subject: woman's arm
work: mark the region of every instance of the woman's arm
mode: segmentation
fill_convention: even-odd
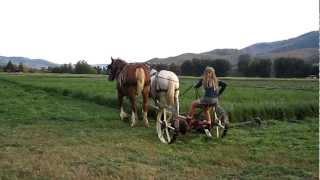
[[[219,81],[218,84],[219,88],[220,86],[219,92],[219,96],[223,93],[227,85],[225,82],[221,81]]]
[[[200,79],[194,87],[194,88],[198,88],[202,86],[202,79]]]

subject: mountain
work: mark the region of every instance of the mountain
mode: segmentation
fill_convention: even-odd
[[[301,49],[318,48],[319,46],[319,32],[317,31],[313,31],[308,33],[307,33],[297,37],[286,40],[279,41],[267,43],[258,43],[247,47],[242,49],[245,52],[254,55],[260,54],[275,53],[290,51]]]
[[[200,59],[228,59],[231,63],[232,64],[236,64],[238,56],[242,54],[242,52],[241,50],[233,49],[216,49],[211,51],[197,54],[195,53],[187,53],[172,57],[164,58],[154,58],[148,61],[148,63],[155,64],[169,64],[173,63],[179,65],[181,65],[184,61],[188,60],[192,60],[193,58]]]
[[[32,59],[24,57],[12,57],[0,56],[0,65],[6,65],[10,60],[13,64],[17,64],[22,63],[28,67],[34,68],[37,69],[46,68],[50,66],[53,67],[58,66],[58,64],[53,63],[46,60],[40,59]]]
[[[236,49],[217,49],[207,52],[201,53],[202,55],[206,55],[210,57],[210,59],[226,59],[233,65],[237,64],[238,60],[238,57],[244,53],[240,50]]]
[[[243,53],[239,50],[235,49],[215,49],[215,50],[207,52],[197,54],[195,53],[185,53],[177,56],[165,58],[154,58],[148,61],[148,63],[155,64],[169,64],[173,63],[179,65],[181,65],[184,61],[188,60],[192,60],[193,58],[200,59],[227,59],[231,61],[231,62],[235,62],[238,56]]]
[[[281,57],[294,57],[301,58],[307,60],[313,59],[320,56],[318,56],[319,52],[319,31],[314,31],[307,33],[297,37],[286,40],[279,41],[266,43],[258,43],[247,47],[242,49],[243,52],[254,56],[258,56],[274,58]]]
[[[187,53],[172,57],[164,58],[154,58],[146,62],[153,64],[170,64],[172,63],[180,65],[187,60],[192,60],[193,58],[202,59],[225,59],[229,61],[233,65],[237,65],[239,55],[244,54],[249,54],[253,57],[264,57],[273,59],[280,57],[294,57],[303,59],[307,61],[315,62],[319,62],[319,31],[313,31],[297,37],[286,40],[271,42],[259,43],[246,47],[242,49],[217,49],[207,52],[197,54],[195,53]]]

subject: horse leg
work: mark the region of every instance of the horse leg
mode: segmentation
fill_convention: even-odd
[[[211,125],[212,121],[210,113],[211,109],[211,107],[206,107],[204,108],[205,114],[205,116],[208,124]]]
[[[130,94],[130,98],[132,111],[131,116],[131,127],[134,127],[136,124],[136,118],[137,116],[136,111],[137,113],[136,108],[137,110],[136,103],[136,97],[135,93],[131,93],[133,94]]]
[[[192,102],[190,110],[189,110],[187,118],[191,120],[192,121],[194,121],[194,116],[196,109],[197,108],[198,108],[200,104],[200,100],[198,99],[199,100],[195,100]]]
[[[123,120],[123,119],[128,117],[128,115],[123,109],[123,95],[122,94],[118,94],[118,98],[120,109],[120,119]]]
[[[180,109],[179,104],[179,90],[176,90],[175,95],[175,100],[176,112],[178,116],[179,114],[179,107]]]
[[[145,125],[145,127],[149,127],[149,124],[147,116],[148,108],[148,101],[149,91],[149,87],[144,87],[142,94],[143,96],[143,118]]]

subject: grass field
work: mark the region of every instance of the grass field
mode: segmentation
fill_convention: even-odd
[[[224,79],[228,84],[227,89],[220,100],[224,108],[228,111],[233,122],[244,121],[257,116],[266,119],[302,119],[306,117],[313,117],[318,115],[319,108],[318,104],[319,96],[318,92],[319,88],[318,80],[287,80],[249,79],[230,79]],[[41,89],[48,93],[52,93],[75,98],[85,100],[109,107],[113,108],[117,108],[116,92],[115,87],[115,83],[107,81],[106,76],[84,75],[55,75],[49,74],[45,75],[39,74],[33,75],[18,75],[2,76],[1,79],[17,85],[27,89]],[[181,94],[185,94],[181,98],[181,111],[184,112],[188,111],[190,103],[196,98],[194,90],[184,93],[186,89],[197,81],[193,78],[181,78]]]
[[[115,84],[107,81],[105,76],[71,75],[16,75],[0,74],[0,179],[318,179],[319,150],[318,91],[319,85],[317,81],[304,80],[226,79],[228,87],[221,101],[222,106],[229,112],[232,117],[231,123],[242,121],[258,115],[266,120],[262,127],[239,127],[231,129],[226,138],[209,140],[201,134],[190,134],[184,137],[180,137],[175,144],[169,145],[161,144],[156,135],[155,123],[150,116],[151,128],[145,128],[141,125],[135,128],[130,128],[128,123],[119,120],[116,97]],[[194,99],[194,91],[189,91],[182,99],[182,112],[186,111],[190,102]],[[195,81],[191,78],[181,78],[181,93]]]

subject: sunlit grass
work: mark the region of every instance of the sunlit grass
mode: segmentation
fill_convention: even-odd
[[[118,111],[113,104],[100,104],[95,101],[70,95],[75,92],[87,93],[91,95],[102,94],[104,90],[114,94],[110,99],[116,99],[114,85],[103,78],[92,83],[86,76],[78,81],[78,77],[64,78],[54,76],[40,81],[37,77],[11,78],[0,76],[0,179],[318,179],[318,141],[319,123],[317,118],[304,117],[303,121],[282,121],[268,119],[260,128],[248,127],[231,128],[228,135],[225,139],[216,139],[210,140],[200,134],[189,134],[178,138],[176,143],[171,145],[161,144],[156,134],[154,121],[151,121],[151,128],[144,128],[142,122],[135,128],[130,128],[128,122],[119,121]],[[309,105],[307,101],[313,102],[314,92],[305,92],[299,98],[299,93],[294,91],[280,102],[275,101],[270,97],[261,97],[261,104],[265,101],[274,102],[275,109],[287,101],[294,103],[289,97],[297,97],[297,108]],[[223,97],[221,104],[227,108],[236,102],[231,81]],[[194,98],[191,90],[186,99],[182,99],[183,106]],[[182,92],[193,81],[184,80]],[[244,99],[254,103],[249,94],[244,93]],[[274,91],[274,96],[286,96],[280,91]],[[98,83],[97,92],[89,90]],[[64,95],[62,89],[70,90],[70,94]],[[57,92],[46,89],[46,87],[57,88]],[[248,108],[256,109],[260,108],[248,104]],[[233,114],[248,113],[240,111]],[[241,108],[234,105],[235,110]],[[269,89],[260,94],[268,93]]]

